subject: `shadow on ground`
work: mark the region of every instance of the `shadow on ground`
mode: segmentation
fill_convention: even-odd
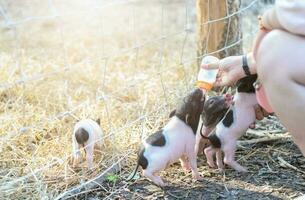
[[[162,189],[154,185],[149,181],[142,177],[132,182],[126,182],[123,178],[116,183],[107,183],[103,184],[104,189],[98,188],[93,192],[84,193],[75,199],[96,199],[100,198],[107,199],[263,199],[268,199],[272,200],[283,199],[292,199],[305,193],[305,159],[291,140],[283,139],[275,142],[251,145],[237,151],[237,158],[240,163],[248,168],[249,172],[245,174],[240,174],[226,167],[225,173],[221,173],[214,169],[207,167],[204,156],[199,156],[199,171],[204,175],[204,181],[192,181],[191,174],[182,170],[179,164],[175,164],[162,173],[161,177],[170,185]],[[133,170],[132,166],[123,168],[127,171],[121,171],[121,177],[127,177],[129,173]],[[281,158],[296,168],[284,166],[279,159]]]

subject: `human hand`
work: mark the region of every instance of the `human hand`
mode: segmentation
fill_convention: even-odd
[[[265,118],[263,117],[268,117],[268,116],[273,114],[269,113],[258,104],[253,108],[255,109],[255,113],[256,119],[260,121],[261,120]],[[249,128],[253,129],[255,128],[255,124],[257,123],[253,122],[254,123],[250,124]]]
[[[268,116],[273,114],[269,113],[263,108],[260,105],[256,104],[258,105],[254,106],[255,116],[256,119],[260,121],[261,120],[265,118],[263,117],[268,117]],[[251,123],[253,124],[250,124],[249,128],[254,129],[255,127],[255,122]]]
[[[254,107],[255,111],[256,119],[259,120],[261,120],[265,117],[269,116],[271,114],[269,113],[259,105],[258,104]]]
[[[262,16],[258,16],[258,22],[259,30],[267,30],[267,29],[264,25],[263,21],[263,17]]]
[[[242,56],[231,56],[220,60],[219,62],[206,64],[202,64],[200,68],[207,69],[219,69],[219,71],[217,75],[216,81],[214,85],[217,87],[230,85],[237,81],[245,76],[245,74],[242,68]]]

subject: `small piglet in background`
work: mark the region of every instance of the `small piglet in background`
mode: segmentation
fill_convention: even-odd
[[[72,148],[74,160],[73,165],[75,166],[79,161],[81,155],[80,151],[83,147],[86,154],[86,157],[89,170],[93,168],[93,163],[94,147],[97,146],[101,147],[103,142],[102,140],[103,138],[103,133],[100,127],[100,120],[95,121],[91,119],[85,119],[78,121],[75,125],[72,137]]]
[[[195,142],[195,137],[201,113],[202,112],[205,98],[202,91],[199,89],[195,89],[187,96],[183,100],[177,109],[173,111],[170,115],[171,118],[164,128],[151,135],[143,141],[142,145],[138,154],[138,159],[136,168],[131,176],[130,180],[133,178],[137,171],[139,166],[141,166],[143,170],[143,175],[159,186],[165,186],[165,184],[159,175],[160,171],[165,169],[169,165],[177,161],[180,159],[181,164],[184,169],[191,169],[193,178],[199,180],[201,176],[198,171],[196,158],[194,150]]]
[[[225,114],[224,118],[217,124],[215,129],[208,126],[202,129],[202,135],[207,137],[210,141],[211,145],[204,150],[209,166],[215,167],[213,157],[216,152],[217,165],[219,169],[223,170],[224,166],[223,165],[221,151],[222,150],[224,154],[224,162],[231,167],[237,171],[242,172],[246,172],[248,170],[235,161],[235,155],[237,140],[246,132],[250,125],[255,122],[255,113],[254,106],[258,104],[255,94],[255,90],[253,84],[257,80],[257,75],[253,75],[240,79],[237,83],[237,92],[234,96],[234,104]],[[206,116],[209,112],[203,112],[202,118],[210,118],[214,116]],[[217,114],[214,113],[216,119],[218,119]]]

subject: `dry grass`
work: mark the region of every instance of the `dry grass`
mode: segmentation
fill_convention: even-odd
[[[2,29],[0,41],[0,83],[1,87],[0,100],[0,188],[3,198],[20,199],[51,199],[70,187],[95,176],[127,153],[134,152],[140,139],[155,131],[167,121],[167,116],[177,99],[184,95],[194,84],[196,69],[196,55],[194,2],[188,4],[188,23],[192,32],[185,33],[186,6],[184,1],[166,1],[163,6],[160,2],[131,1],[127,3],[112,4],[104,7],[97,3],[83,3],[86,1],[64,1],[55,0],[54,4],[61,17],[28,21],[17,25],[15,29]],[[80,169],[71,169],[71,134],[74,123],[81,118],[100,118],[103,132],[107,135],[103,149],[95,158],[95,172],[87,173],[85,161]],[[52,8],[47,1],[35,1],[6,2],[4,6],[12,21],[17,21],[33,16],[53,15]],[[26,80],[25,84],[19,80]]]
[[[160,15],[162,8],[161,4],[144,5],[131,3],[111,6],[90,11],[93,5],[87,7],[80,2],[69,5],[73,1],[65,3],[54,2],[65,16],[49,20],[35,20],[17,26],[15,39],[14,30],[3,30],[1,41],[2,50],[0,63],[1,69],[0,79],[2,84],[0,109],[1,113],[0,135],[1,139],[0,170],[0,183],[5,195],[10,198],[50,198],[82,180],[89,179],[109,166],[116,160],[130,150],[129,144],[140,140],[166,122],[168,112],[176,100],[192,86],[196,69],[194,32],[190,33],[185,43],[184,23],[185,7],[181,2],[165,4],[163,23]],[[90,175],[86,171],[86,164],[82,165],[81,171],[76,172],[71,167],[71,132],[76,119],[87,118],[100,118],[103,131],[106,135],[104,149],[95,157],[96,171]],[[8,5],[8,10],[14,20],[30,16],[49,15],[48,6],[44,6],[44,11],[37,13],[32,4],[19,2],[19,12],[16,5]],[[165,35],[180,32],[180,34],[160,40],[162,31],[162,26]],[[193,59],[188,65],[181,65],[181,52],[184,43],[183,61]],[[36,77],[28,82],[15,85],[16,81]],[[131,48],[144,43],[140,48]],[[43,168],[32,176],[31,173]],[[136,145],[132,145],[133,153]]]

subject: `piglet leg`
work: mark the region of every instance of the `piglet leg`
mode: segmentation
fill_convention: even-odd
[[[180,159],[181,164],[182,168],[186,171],[190,171],[191,169],[191,168],[188,158],[186,156],[182,156]]]
[[[200,150],[204,151],[203,150],[207,142],[207,139],[203,140],[202,135],[206,137],[208,137],[208,136],[211,131],[211,129],[206,127],[203,124],[200,130],[199,130],[200,132],[196,134],[195,151],[195,155],[197,158],[199,151]],[[203,142],[204,141],[206,142]]]
[[[195,149],[195,156],[197,157],[199,150],[200,146],[200,142],[202,138],[201,135],[202,134],[196,134]]]
[[[216,167],[214,161],[213,157],[215,153],[215,149],[211,146],[210,146],[206,148],[205,147],[204,152],[206,156],[208,165],[213,168],[214,168]]]
[[[93,168],[93,162],[94,146],[92,145],[88,145],[90,146],[85,147],[86,154],[87,164],[88,162],[88,167],[91,171]]]
[[[197,164],[197,157],[195,156],[195,152],[193,148],[189,148],[188,152],[188,156],[187,154],[191,167],[193,180],[194,179],[198,180],[202,180],[202,177],[198,171]]]
[[[216,163],[218,167],[218,169],[222,172],[224,170],[224,166],[223,161],[221,149],[217,149],[216,152]]]
[[[143,170],[143,176],[147,177],[148,178],[152,181],[157,185],[161,187],[167,186],[166,185],[161,178],[162,177],[155,175],[158,173],[153,173],[149,170]]]
[[[227,143],[223,145],[223,150],[225,155],[224,158],[224,163],[228,165],[234,169],[239,172],[247,172],[247,169],[239,164],[239,163],[235,161],[235,157],[236,143]]]
[[[80,158],[81,155],[80,154],[79,144],[75,141],[73,140],[72,144],[73,160],[73,167],[76,167],[78,165]]]

